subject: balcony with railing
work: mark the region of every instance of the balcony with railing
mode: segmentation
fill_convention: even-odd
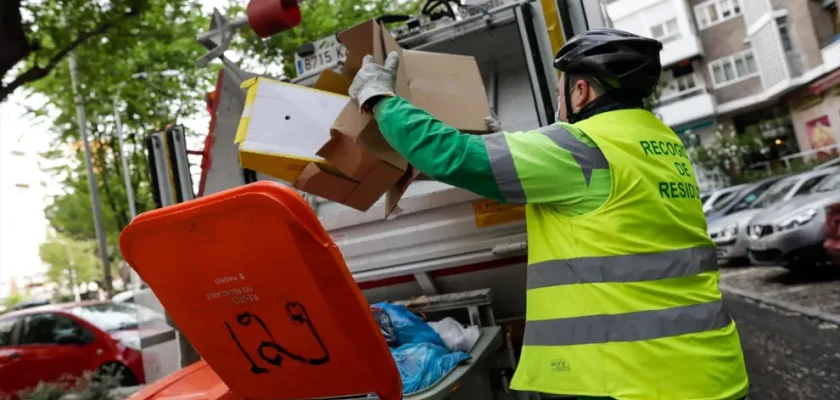
[[[669,67],[681,61],[692,59],[703,54],[703,48],[691,22],[691,15],[685,1],[679,0],[618,0],[607,4],[607,12],[615,28],[643,36],[657,39],[663,43],[663,49],[660,56],[663,67]]]
[[[665,70],[660,83],[657,104],[655,111],[666,124],[673,127],[711,117],[715,112],[716,101],[708,88],[698,62],[686,63]]]

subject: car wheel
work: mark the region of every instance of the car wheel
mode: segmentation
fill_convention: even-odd
[[[130,387],[140,385],[136,377],[129,368],[120,363],[113,362],[105,364],[99,367],[94,375],[94,379],[100,381],[100,382],[106,379],[117,382],[120,387]]]

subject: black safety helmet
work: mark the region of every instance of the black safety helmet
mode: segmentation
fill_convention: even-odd
[[[621,30],[602,28],[592,30],[576,35],[559,50],[555,58],[554,67],[566,73],[582,74],[594,77],[604,85],[605,91],[619,90],[640,100],[650,95],[657,86],[662,68],[659,54],[662,49],[662,43],[656,40],[635,35]],[[570,102],[568,98],[572,83],[566,80],[564,90],[565,106],[569,122],[574,123],[578,119],[572,111]]]
[[[568,73],[578,73],[592,76],[604,84],[607,91],[617,89],[637,94],[642,98],[649,96],[657,86],[661,71],[660,53],[663,44],[657,40],[639,36],[620,30],[603,28],[595,29],[576,35],[560,49],[555,58],[554,67]]]

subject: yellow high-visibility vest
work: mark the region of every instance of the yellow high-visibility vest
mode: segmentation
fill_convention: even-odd
[[[598,210],[579,216],[569,216],[550,204],[528,204],[526,214],[529,249],[526,328],[522,352],[512,384],[514,390],[613,398],[619,400],[733,400],[747,395],[748,379],[737,329],[722,304],[715,248],[708,236],[694,171],[679,137],[652,114],[643,110],[622,110],[602,113],[573,125],[557,124],[540,130],[551,137],[552,130],[581,129],[595,142],[609,165],[612,180],[610,197]]]

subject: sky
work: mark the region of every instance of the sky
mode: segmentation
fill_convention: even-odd
[[[47,133],[48,125],[35,123],[22,117],[26,111],[22,105],[25,97],[18,93],[8,100],[0,104],[0,297],[5,297],[9,288],[9,279],[14,275],[30,275],[45,271],[38,255],[38,245],[45,239],[47,223],[43,213],[45,189],[40,183],[45,177],[39,168],[37,153],[47,149],[49,136]]]
[[[48,131],[50,124],[46,122],[37,123],[26,117],[25,106],[38,107],[45,101],[37,96],[27,99],[23,91],[19,90],[0,104],[0,300],[8,295],[10,278],[35,275],[44,272],[47,268],[41,263],[38,253],[38,247],[46,238],[48,226],[43,210],[47,204],[47,195],[61,191],[61,185],[46,174],[40,171],[38,153],[48,149],[49,141],[52,136]],[[182,121],[187,128],[200,134],[201,138],[187,143],[190,149],[200,150],[210,117],[202,113]],[[227,0],[203,0],[204,11],[210,16],[214,7],[222,8],[227,4]],[[191,159],[193,163],[199,160]]]

